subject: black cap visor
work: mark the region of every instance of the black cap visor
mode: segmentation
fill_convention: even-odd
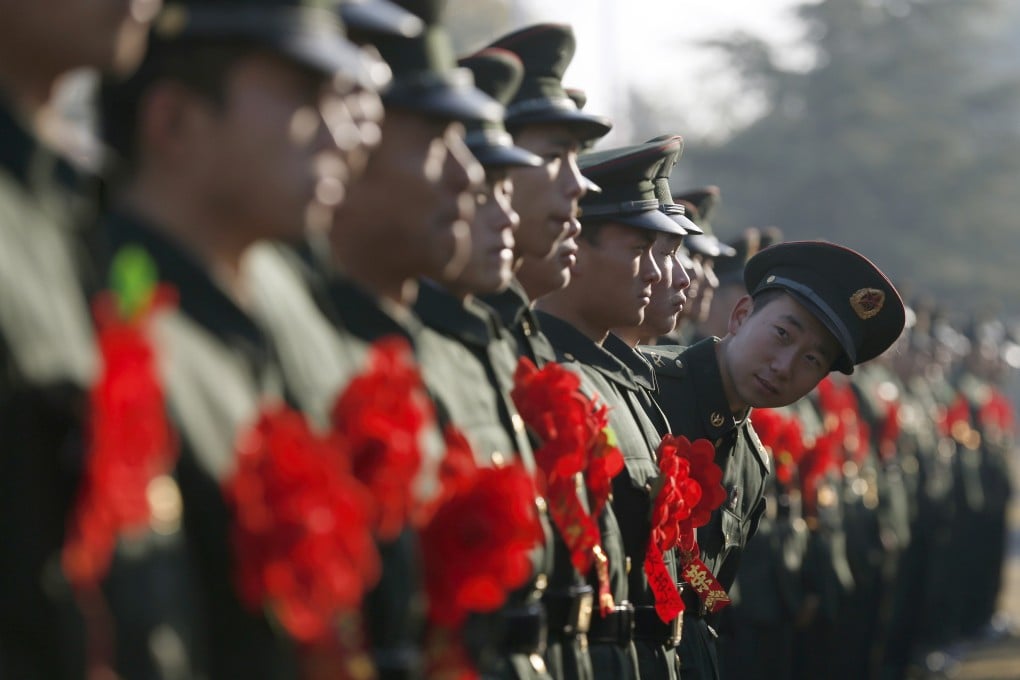
[[[658,209],[647,210],[647,211],[623,213],[609,213],[593,215],[582,214],[581,219],[582,224],[586,221],[611,221],[643,229],[659,232],[684,236],[686,233],[679,224]]]
[[[701,235],[703,232],[700,227],[686,216],[683,210],[680,206],[660,205],[660,210],[673,220],[689,235]]]
[[[503,108],[498,102],[475,87],[470,71],[462,67],[445,73],[422,72],[418,78],[401,77],[394,80],[389,88],[381,94],[386,107],[411,111],[434,117],[465,122],[497,122],[502,120]]]
[[[469,149],[478,161],[485,167],[506,167],[510,166],[525,167],[537,167],[543,164],[542,158],[527,150],[513,145],[511,136],[504,131],[494,130],[469,130],[465,138],[465,142]]]
[[[420,35],[424,28],[424,24],[418,16],[387,0],[346,0],[340,4],[340,16],[351,32],[378,35],[391,35],[411,38]]]
[[[317,34],[313,32],[304,34],[288,34],[277,36],[267,36],[267,41],[283,54],[308,67],[326,74],[348,79],[369,90],[377,91],[385,87],[390,81],[392,73],[386,63],[345,39],[332,37],[325,33]]]
[[[612,124],[607,118],[578,110],[573,101],[565,97],[562,101],[554,99],[540,99],[511,103],[507,108],[505,124],[512,131],[523,126],[539,124],[562,124],[573,130],[581,143],[598,139],[606,135],[612,128]]]
[[[691,251],[708,257],[732,257],[736,255],[736,250],[731,246],[722,242],[716,236],[701,233],[703,234],[693,235],[687,242],[688,246]]]

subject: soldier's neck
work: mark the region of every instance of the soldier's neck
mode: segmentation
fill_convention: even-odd
[[[610,329],[601,327],[597,324],[590,321],[582,311],[582,307],[572,300],[567,289],[545,296],[535,303],[537,309],[557,317],[569,323],[600,347],[605,340]]]
[[[198,201],[172,200],[147,183],[139,182],[127,189],[118,200],[118,205],[130,213],[144,219],[150,226],[166,236],[197,259],[226,292],[242,307],[246,306],[247,294],[241,269],[243,256],[258,238],[234,225],[226,226],[222,220],[210,216],[197,208]]]

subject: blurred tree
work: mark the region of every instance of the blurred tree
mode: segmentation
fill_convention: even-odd
[[[767,102],[763,116],[724,140],[687,140],[680,185],[716,183],[723,188],[723,206],[716,224],[726,236],[748,225],[778,224],[789,238],[827,238],[864,251],[899,282],[911,282],[913,290],[930,292],[949,306],[964,309],[987,297],[998,298],[1009,311],[1020,311],[1020,276],[1015,275],[1020,249],[1020,73],[1016,70],[1020,11],[1010,0],[824,0],[798,8],[816,57],[812,68],[798,72],[779,67],[768,44],[743,34],[718,43],[737,70],[745,91]],[[661,129],[677,128],[677,114]],[[675,101],[676,109],[692,103]]]

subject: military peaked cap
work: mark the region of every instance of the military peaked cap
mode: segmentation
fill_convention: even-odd
[[[701,229],[689,216],[684,205],[675,203],[670,189],[669,178],[682,154],[683,145],[682,140],[676,151],[666,157],[658,169],[654,181],[654,187],[655,193],[660,203],[660,209],[680,225],[688,235],[697,235],[702,233]],[[649,143],[660,142],[678,136],[666,134],[650,139]]]
[[[687,247],[694,253],[714,258],[719,257],[733,257],[735,253],[733,247],[721,241],[715,234],[711,224],[711,217],[721,200],[721,192],[717,186],[711,185],[674,194],[674,199],[688,207],[689,216],[696,222],[704,233],[686,242]]]
[[[897,290],[885,275],[869,260],[854,250],[824,241],[796,241],[777,244],[764,249],[750,259],[745,266],[744,278],[747,289],[754,296],[768,289],[783,289],[807,308],[833,335],[844,352],[834,363],[833,369],[850,375],[854,366],[876,357],[893,344],[904,328],[905,318],[904,304]]]
[[[459,64],[472,72],[476,87],[504,106],[517,91],[523,76],[523,65],[514,53],[497,48],[487,48],[473,55],[460,59]],[[544,161],[536,154],[514,145],[512,138],[501,121],[469,124],[465,140],[469,148],[483,166],[539,166]]]
[[[389,82],[390,72],[386,65],[347,39],[336,0],[170,0],[163,5],[153,24],[153,48],[188,41],[246,41],[271,49],[313,69],[329,74],[340,73],[370,89],[377,89]]]
[[[579,166],[583,174],[602,187],[601,193],[584,195],[579,204],[579,216],[582,222],[613,221],[645,229],[681,235],[688,233],[683,227],[660,209],[660,201],[656,194],[654,180],[662,163],[676,153],[682,144],[682,137],[675,135],[658,141],[584,154],[579,159]]]
[[[505,123],[511,131],[523,125],[543,123],[562,123],[576,130],[581,142],[602,137],[610,131],[612,125],[607,118],[583,112],[562,86],[562,78],[575,53],[576,41],[573,30],[569,25],[553,24],[540,24],[520,29],[497,40],[489,46],[506,49],[518,55],[524,66],[524,76],[519,90],[507,107]]]
[[[386,107],[418,112],[424,115],[453,120],[499,122],[503,116],[503,106],[476,88],[470,71],[457,66],[448,34],[439,22],[446,4],[445,0],[396,0],[396,4],[415,14],[425,24],[421,34],[413,37],[398,35],[380,35],[371,40],[393,71],[393,80],[388,88],[381,93]]]

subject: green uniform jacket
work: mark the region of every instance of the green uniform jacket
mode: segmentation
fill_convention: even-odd
[[[533,475],[537,466],[524,423],[510,397],[517,358],[513,349],[500,334],[499,322],[491,308],[472,300],[463,301],[432,283],[422,282],[414,310],[425,326],[418,338],[418,353],[427,385],[444,408],[451,422],[467,437],[480,466],[489,466],[517,457]],[[484,674],[504,678],[549,678],[540,657],[543,624],[541,598],[553,569],[553,531],[544,512],[542,518],[547,542],[532,553],[533,577],[529,583],[511,595],[504,609],[505,616],[476,617],[465,627]],[[525,648],[533,639],[536,659],[521,651],[511,652],[507,647]],[[540,509],[547,507],[544,500],[536,499]],[[483,629],[488,630],[488,635],[475,635]]]
[[[241,309],[219,286],[198,259],[169,238],[136,217],[117,213],[106,218],[106,239],[112,254],[127,246],[142,248],[154,261],[160,281],[173,286],[178,296],[177,309],[158,316],[152,330],[171,423],[179,441],[179,459],[174,474],[182,499],[184,541],[174,541],[172,533],[142,555],[122,560],[110,575],[110,602],[118,623],[118,645],[127,653],[142,654],[151,648],[158,677],[175,677],[175,672],[219,678],[291,678],[297,673],[290,641],[274,627],[262,611],[251,611],[240,601],[235,584],[231,535],[232,519],[220,486],[235,470],[237,438],[253,426],[262,407],[279,403],[284,396],[282,377],[272,341],[255,319]],[[183,652],[187,655],[168,669],[162,667]],[[135,658],[128,675],[141,677]],[[162,649],[152,644],[159,638]]]
[[[659,402],[675,434],[693,440],[707,437],[716,447],[716,462],[723,470],[723,484],[728,498],[712,515],[710,522],[696,531],[703,561],[726,590],[733,585],[744,546],[755,532],[765,507],[765,481],[770,472],[770,459],[757,437],[747,416],[738,422],[731,414],[723,388],[716,352],[716,338],[708,338],[688,348],[655,346],[641,348],[654,367],[659,381]],[[679,649],[681,680],[717,678],[719,673],[713,636],[705,620],[692,612],[685,612],[684,636]]]
[[[636,608],[637,624],[634,643],[641,678],[676,678],[675,651],[661,640],[650,639],[647,622],[655,622],[654,597],[643,568],[650,531],[651,498],[649,489],[660,474],[655,453],[661,437],[658,427],[648,416],[645,403],[647,394],[637,382],[632,371],[611,353],[588,338],[570,324],[552,315],[538,312],[537,316],[563,364],[582,375],[582,389],[599,397],[609,408],[609,421],[624,459],[625,469],[613,481],[612,499],[609,504],[620,531],[627,570],[626,595]],[[664,556],[668,572],[676,579],[675,554],[668,553]],[[611,567],[615,559],[610,555]]]
[[[476,301],[493,312],[499,324],[500,337],[513,354],[515,363],[522,357],[528,358],[539,368],[555,360],[555,352],[540,328],[525,291],[514,279],[506,290],[496,294],[481,296]],[[555,678],[564,678],[568,680],[589,680],[594,676],[592,659],[585,638],[573,635],[558,635],[554,633],[549,636],[545,658],[549,673]],[[554,530],[553,570],[550,574],[547,592],[550,598],[563,596],[587,587],[586,581],[573,567],[566,547],[558,531]],[[587,498],[580,497],[583,505]]]
[[[509,339],[514,344],[516,356],[526,356],[540,368],[546,363],[555,360],[555,352],[547,338],[542,332],[535,314],[531,307],[531,302],[520,283],[515,278],[506,290],[496,294],[481,296],[480,299],[495,310]]]
[[[0,603],[0,678],[80,678],[84,672],[82,628],[59,568],[59,550],[71,501],[74,497],[81,464],[80,427],[85,391],[95,375],[97,364],[92,329],[83,283],[84,261],[76,232],[81,181],[72,167],[41,145],[17,119],[0,92]]]

